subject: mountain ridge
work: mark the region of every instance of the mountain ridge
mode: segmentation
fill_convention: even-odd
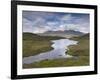
[[[85,34],[85,33],[80,32],[80,31],[69,30],[59,31],[61,30],[57,31],[47,31],[43,33],[38,33],[38,35],[43,36],[56,36],[65,37],[69,38],[75,36],[81,36]]]

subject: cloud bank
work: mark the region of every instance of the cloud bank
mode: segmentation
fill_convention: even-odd
[[[55,31],[62,30],[60,31],[68,30],[72,30],[79,31],[85,33],[89,33],[90,27],[89,14],[72,13],[68,13],[54,12],[46,12],[30,11],[23,11],[22,16],[22,20],[23,32],[27,32],[38,33],[42,33],[46,31]]]

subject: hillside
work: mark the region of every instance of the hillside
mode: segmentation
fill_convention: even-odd
[[[51,44],[51,40],[62,39],[62,37],[56,37],[50,36],[52,37],[48,36],[40,36],[36,34],[30,33],[23,33],[23,57],[34,56],[32,55],[40,54],[40,53],[48,51],[53,49],[51,46],[52,42]]]
[[[41,36],[37,34],[31,33],[25,33],[24,31],[23,36],[23,40],[45,40],[45,39],[49,40],[53,40],[57,39],[64,38],[64,37],[50,36]]]
[[[78,57],[77,58],[77,60],[72,62],[74,63],[72,64],[79,65],[89,65],[89,51],[90,53],[89,48],[90,50],[89,44],[90,46],[89,41],[90,43],[89,38],[89,34],[86,34],[80,37],[72,38],[73,40],[77,40],[78,41],[78,45],[72,46],[74,45],[70,46],[69,47],[69,51],[65,53],[67,54],[71,54],[70,55]]]
[[[78,44],[77,45],[73,45],[69,46],[69,50],[65,53],[73,56],[73,58],[66,58],[68,59],[64,58],[60,59],[46,60],[34,63],[27,65],[28,64],[24,65],[24,68],[37,68],[52,67],[65,67],[72,66],[70,67],[77,66],[88,66],[90,62],[89,59],[89,34],[86,34],[79,37],[75,37],[70,39],[78,41]]]

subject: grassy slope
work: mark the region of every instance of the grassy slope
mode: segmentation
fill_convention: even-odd
[[[51,47],[52,42],[51,44],[50,40],[54,40],[62,38],[60,37],[50,37],[46,36],[42,37],[35,34],[29,33],[23,33],[23,57],[33,56],[34,55],[44,52],[54,49]]]
[[[69,49],[68,54],[75,56],[76,56],[78,61],[76,61],[77,65],[83,64],[84,65],[89,65],[89,34],[87,34],[78,38],[73,38],[71,39],[79,41],[78,44],[78,45],[73,46],[69,46]]]
[[[78,41],[78,45],[73,46],[69,46],[69,54],[76,56],[84,56],[82,55],[87,56],[89,55],[89,34],[79,37],[75,37],[71,39],[74,40]]]
[[[79,37],[75,38],[71,38],[74,40],[75,40],[79,41],[78,45],[70,46],[69,45],[69,50],[67,54],[74,55],[72,56],[77,56],[77,58],[71,58],[65,59],[61,59],[47,60],[42,61],[34,63],[27,65],[22,66],[25,68],[37,68],[35,67],[39,68],[42,67],[40,68],[45,67],[58,67],[73,66],[84,66],[89,65],[89,34],[88,34],[84,36],[77,38]]]

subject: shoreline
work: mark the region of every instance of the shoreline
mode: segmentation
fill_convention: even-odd
[[[67,52],[68,55],[77,56],[77,58],[72,57],[74,58],[69,58],[65,59],[67,58],[61,59],[47,60],[45,60],[38,62],[27,65],[23,65],[24,70],[25,69],[34,68],[38,68],[53,67],[66,67],[71,66],[69,67],[78,66],[88,66],[89,64],[89,37],[88,36],[84,37],[83,38],[81,37],[73,38],[69,38],[70,40],[74,40],[78,41],[78,44],[76,45],[72,45],[68,46],[69,51],[68,49]]]
[[[54,43],[50,42],[53,40],[64,39],[63,37],[56,37],[46,36],[42,36],[42,37],[37,35],[29,34],[27,35],[29,36],[25,35],[23,38],[23,58],[26,57],[38,55],[38,54],[52,50],[53,50],[52,46],[50,46]],[[29,38],[27,38],[28,36]]]

